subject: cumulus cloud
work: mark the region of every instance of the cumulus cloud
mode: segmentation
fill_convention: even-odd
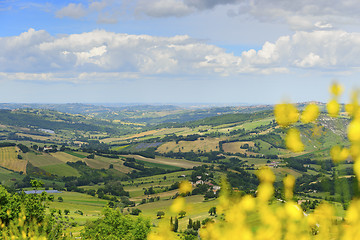
[[[295,69],[310,69],[322,71],[355,71],[360,65],[360,34],[341,31],[320,31],[306,32],[300,31],[290,36],[284,36],[273,42],[266,42],[260,50],[249,49],[238,56],[228,53],[222,48],[193,39],[186,35],[169,37],[158,37],[146,35],[133,35],[109,32],[101,30],[78,34],[64,35],[55,37],[42,30],[31,29],[17,36],[0,38],[0,79],[7,79],[69,81],[103,80],[114,81],[126,79],[168,76],[190,78],[194,76],[237,76],[244,73],[267,74],[291,71]]]
[[[61,9],[56,12],[56,17],[60,18],[67,17],[77,19],[81,18],[87,15],[87,11],[84,6],[83,7],[82,3],[77,4],[71,3],[65,7]]]
[[[87,4],[77,3],[79,4],[70,3],[66,6],[55,12],[55,17],[62,18],[66,17],[76,19],[82,18],[89,15],[94,13],[97,18],[97,22],[100,23],[113,24],[118,22],[119,12],[120,7],[122,2],[118,2],[111,0],[103,0],[99,1],[91,1]]]

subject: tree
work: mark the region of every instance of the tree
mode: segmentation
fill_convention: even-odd
[[[211,207],[208,212],[211,216],[214,215],[216,215],[216,207]]]
[[[166,214],[162,211],[158,211],[157,214],[158,219],[160,219]]]
[[[171,215],[170,222],[170,227],[171,231],[174,231],[174,225],[172,216]]]
[[[196,232],[199,228],[200,230],[201,224],[199,220],[198,219],[197,221],[193,223],[193,228]]]
[[[186,211],[182,210],[179,212],[180,218],[182,218],[186,215]]]
[[[147,236],[150,230],[150,221],[141,217],[134,218],[132,217],[123,215],[119,210],[109,209],[111,208],[104,208],[104,217],[89,223],[85,226],[84,230],[81,234],[82,239],[87,239],[98,240],[103,239],[126,240],[138,240],[147,239]]]
[[[188,221],[187,229],[192,229],[193,227],[193,223],[191,218],[189,218],[189,223]]]
[[[178,231],[178,219],[176,216],[175,219],[173,231],[176,232]]]
[[[60,196],[59,195],[58,200],[59,202],[63,202],[63,198]]]
[[[65,215],[67,215],[71,212],[70,211],[69,209],[65,209],[64,212]]]
[[[141,210],[137,208],[133,208],[131,213],[129,214],[134,215],[139,215],[142,211]]]

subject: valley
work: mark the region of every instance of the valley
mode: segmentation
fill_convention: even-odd
[[[7,110],[0,110],[0,182],[10,192],[35,189],[31,184],[32,179],[40,181],[42,186],[36,189],[49,190],[58,190],[60,193],[49,193],[48,213],[52,209],[59,209],[67,218],[66,232],[75,237],[92,221],[102,217],[104,207],[118,209],[124,214],[131,216],[141,215],[149,219],[153,226],[158,226],[162,218],[169,219],[176,216],[169,210],[173,201],[179,194],[179,183],[185,180],[192,182],[192,192],[184,197],[187,203],[184,216],[179,217],[179,231],[186,231],[189,220],[204,222],[220,217],[215,214],[209,214],[209,210],[218,204],[218,197],[222,187],[222,179],[226,178],[231,188],[232,194],[244,195],[249,194],[255,195],[259,181],[255,174],[264,166],[270,168],[276,176],[274,201],[284,198],[282,179],[289,174],[296,177],[295,195],[304,212],[311,212],[317,203],[324,200],[334,203],[337,217],[344,217],[344,210],[354,194],[352,187],[355,181],[352,161],[347,161],[337,164],[332,163],[329,150],[333,145],[349,146],[346,131],[350,119],[345,114],[333,119],[322,113],[316,123],[303,124],[299,122],[295,125],[301,132],[301,139],[305,146],[305,152],[295,153],[287,150],[285,143],[286,130],[278,126],[270,106],[226,107],[191,109],[172,106],[145,106],[111,107],[74,105],[47,105],[27,107],[6,105]],[[301,204],[307,201],[315,204],[311,205]],[[306,104],[297,104],[301,108]],[[159,212],[164,213],[159,217]]]

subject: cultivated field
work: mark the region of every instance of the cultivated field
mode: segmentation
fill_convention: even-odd
[[[75,169],[66,164],[67,161],[72,161],[71,158],[73,156],[69,155],[71,159],[66,159],[64,154],[63,152],[51,153],[38,153],[30,152],[26,154],[26,158],[28,159],[31,164],[44,170],[52,174],[60,176],[80,176],[79,172]]]
[[[165,153],[170,151],[177,152],[181,151],[182,152],[189,152],[193,151],[197,153],[197,152],[202,151],[202,152],[219,151],[219,143],[220,139],[218,138],[202,138],[205,140],[201,140],[201,138],[197,139],[199,140],[193,141],[179,141],[177,145],[175,141],[165,143],[158,147],[157,151],[161,153]]]
[[[251,147],[254,147],[254,142],[250,141],[242,141],[240,142],[235,142],[225,143],[223,144],[223,148],[224,152],[237,153],[245,153],[249,154],[249,153],[246,149],[239,148],[242,146],[246,144],[247,144]],[[250,153],[250,154],[254,154],[255,153]]]
[[[85,161],[83,159],[83,158],[78,157],[65,152],[57,152],[55,153],[50,153],[50,155],[62,162],[64,163],[69,162]]]
[[[26,154],[26,157],[31,164],[37,167],[47,166],[50,165],[66,163],[67,162],[63,161],[57,157],[52,154],[48,153],[38,153],[30,152]]]
[[[80,174],[77,170],[66,164],[62,163],[61,164],[57,164],[44,166],[40,167],[42,169],[52,174],[59,176],[66,176],[64,177],[70,176],[74,176],[79,177],[80,175]]]
[[[0,166],[1,166],[7,169],[13,170],[18,172],[23,171],[21,172],[26,173],[26,169],[27,161],[24,159],[18,159],[18,157],[19,149],[16,147],[2,147],[4,148],[0,148]]]
[[[134,155],[124,155],[124,157],[134,158],[142,161],[146,161],[146,162],[162,164],[167,165],[174,166],[182,168],[192,168],[195,166],[199,166],[204,164],[199,162],[194,162],[182,159],[173,159],[169,158],[161,157],[156,156],[155,159],[143,157],[144,156]]]

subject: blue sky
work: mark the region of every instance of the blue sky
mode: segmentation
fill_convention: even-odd
[[[353,0],[340,1],[326,0],[313,1],[307,0],[294,0],[290,2],[279,0],[117,0],[41,1],[0,0],[0,81],[1,87],[0,102],[38,102],[45,103],[88,102],[187,103],[275,103],[285,100],[296,102],[305,101],[328,101],[328,86],[336,80],[345,86],[347,97],[353,89],[360,87],[359,75],[360,59],[360,29],[359,18],[360,2]],[[342,101],[349,100],[345,96]]]

